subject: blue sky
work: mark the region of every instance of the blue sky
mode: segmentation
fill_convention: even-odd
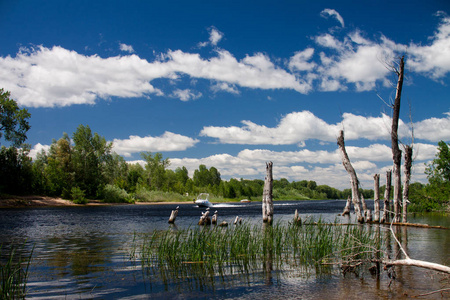
[[[404,54],[406,58],[406,74],[402,98],[400,135],[403,143],[414,143],[414,171],[412,181],[426,182],[423,165],[434,158],[438,140],[450,141],[450,3],[444,0],[416,1],[86,1],[0,1],[0,86],[11,92],[14,99],[32,114],[28,142],[33,146],[32,157],[37,151],[48,149],[53,139],[59,139],[65,131],[71,135],[81,123],[114,143],[114,150],[128,161],[138,162],[142,151],[160,152],[171,161],[171,168],[186,166],[191,174],[200,164],[217,167],[223,178],[264,179],[265,161],[274,161],[274,179],[309,180],[343,189],[349,187],[349,179],[342,165],[335,140],[340,129],[345,129],[347,150],[364,188],[372,188],[373,173],[381,173],[383,183],[385,171],[392,167],[389,133],[391,110],[387,104],[394,98],[396,77],[389,67]],[[414,141],[410,138],[414,128]]]

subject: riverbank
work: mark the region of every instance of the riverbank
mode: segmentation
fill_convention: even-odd
[[[1,195],[0,198],[0,208],[12,208],[35,207],[65,206],[87,206],[110,205],[126,205],[129,203],[106,203],[99,200],[88,200],[88,204],[74,204],[71,200],[63,199],[58,197],[38,196],[34,195],[28,196],[23,196]],[[175,204],[173,205],[189,203],[187,202],[136,202],[135,205],[147,205],[170,204]]]

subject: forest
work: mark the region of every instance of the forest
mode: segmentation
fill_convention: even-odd
[[[0,89],[1,114],[0,137],[9,142],[10,147],[2,146],[0,150],[0,197],[11,195],[43,195],[73,200],[76,203],[87,203],[88,199],[98,199],[107,202],[126,202],[189,201],[199,193],[206,192],[211,194],[215,200],[237,200],[245,198],[259,201],[263,195],[264,178],[255,180],[239,179],[222,180],[220,172],[213,165],[208,169],[205,165],[201,165],[190,175],[185,167],[170,170],[170,158],[164,158],[161,153],[142,152],[141,156],[146,165],[126,163],[125,158],[111,151],[113,144],[98,133],[94,133],[88,125],[79,125],[76,131],[70,136],[66,132],[59,140],[54,139],[48,152],[42,151],[33,161],[29,156],[31,146],[24,143],[27,137],[26,133],[30,127],[28,121],[31,116],[26,109],[20,109],[9,93]],[[438,152],[435,159],[427,166],[426,172],[429,180],[428,184],[412,183],[410,189],[410,211],[426,211],[439,210],[448,205],[450,194],[450,153],[448,144],[442,141],[438,145]],[[350,189],[341,190],[325,185],[317,185],[316,181],[306,180],[288,182],[284,177],[273,181],[273,200],[345,199],[352,194]],[[365,199],[373,198],[374,190],[360,189]],[[384,193],[384,185],[380,192]]]

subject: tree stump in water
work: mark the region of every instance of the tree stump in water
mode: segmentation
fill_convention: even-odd
[[[351,202],[351,196],[348,196],[347,200],[346,205],[342,214],[342,216],[348,215],[350,214]]]
[[[272,224],[273,220],[273,183],[272,168],[273,164],[272,162],[268,162],[267,164],[266,162],[266,174],[264,186],[262,204],[263,222],[270,224]]]
[[[170,215],[168,223],[173,224],[174,224],[178,213],[179,206],[178,205],[176,209],[171,211],[171,215]]]
[[[380,199],[379,188],[379,182],[380,176],[379,174],[375,174],[374,177],[374,222],[379,222],[380,218],[380,211],[379,207],[380,207],[379,203]]]

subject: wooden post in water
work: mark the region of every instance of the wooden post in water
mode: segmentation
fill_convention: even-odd
[[[267,164],[266,162],[266,174],[263,193],[262,206],[263,222],[265,223],[272,224],[273,220],[273,183],[272,168],[273,164],[272,162],[268,162]]]
[[[372,219],[372,217],[370,209],[368,209],[363,194],[361,194],[361,200],[364,213],[364,215],[366,219],[367,222],[370,222]]]
[[[384,197],[384,208],[382,217],[380,222],[383,223],[388,223],[389,221],[390,198],[391,184],[392,170],[388,170],[386,173],[386,183]]]
[[[178,213],[179,206],[177,206],[176,209],[171,211],[171,213],[168,223],[173,224],[174,224]]]
[[[404,172],[405,175],[403,187],[403,194],[402,221],[403,223],[407,223],[407,207],[409,200],[409,190],[411,175],[411,171],[412,159],[413,149],[410,145],[405,145],[404,147],[405,151]]]
[[[379,188],[379,182],[380,176],[379,174],[375,174],[374,177],[374,220],[375,222],[379,222],[380,220],[380,207],[379,203],[380,199]]]
[[[199,220],[198,225],[211,225],[211,220],[209,216],[209,207],[204,214],[203,212],[202,215]]]

